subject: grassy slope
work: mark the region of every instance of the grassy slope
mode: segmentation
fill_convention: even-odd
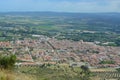
[[[72,69],[67,66],[58,66],[60,67],[56,66],[48,66],[50,67],[40,68],[41,67],[37,68],[27,67],[23,67],[19,68],[19,71],[23,73],[28,74],[35,75],[37,79],[38,80],[80,80],[80,75],[79,77],[80,74],[78,73],[82,70],[79,68],[74,68],[74,72],[73,70],[70,70]]]
[[[12,72],[7,70],[0,70],[0,80],[36,80],[34,76],[33,78],[33,76],[24,74]]]

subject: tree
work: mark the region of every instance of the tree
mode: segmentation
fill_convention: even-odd
[[[88,66],[81,65],[83,66],[81,66],[82,72],[79,74],[81,75],[81,79],[84,80],[90,80],[90,71],[88,67]]]
[[[120,46],[120,38],[118,38],[117,40],[116,38],[115,44],[118,46]]]
[[[89,68],[86,66],[82,65],[81,67],[82,71],[87,72],[89,71]]]
[[[13,68],[16,61],[16,56],[14,55],[0,55],[0,68],[7,69],[12,69]]]
[[[115,69],[120,73],[120,68]]]

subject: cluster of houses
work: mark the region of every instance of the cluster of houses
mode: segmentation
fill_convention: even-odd
[[[41,38],[34,40],[30,39],[18,40],[14,41],[16,42],[0,42],[0,47],[5,47],[9,48],[10,46],[11,50],[10,51],[15,54],[17,55],[17,59],[21,61],[32,62],[31,64],[36,63],[44,63],[48,62],[53,63],[51,62],[60,63],[66,63],[74,66],[78,66],[82,64],[86,64],[90,66],[99,68],[104,67],[119,67],[120,65],[120,47],[102,46],[97,45],[91,42],[77,41],[78,42],[67,40],[58,40],[54,38],[50,38],[42,36],[38,36]],[[104,60],[108,61],[112,61],[111,60],[115,62],[114,64],[100,64],[101,61],[106,61]]]

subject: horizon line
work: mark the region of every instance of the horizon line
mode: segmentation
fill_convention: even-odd
[[[38,13],[36,12],[40,13],[44,12],[48,13],[46,12],[51,13],[120,13],[120,12],[71,12],[59,11],[0,11],[0,13],[25,13],[30,12],[31,13],[33,12],[36,13],[34,12]]]

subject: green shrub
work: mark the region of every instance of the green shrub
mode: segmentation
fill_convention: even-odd
[[[120,73],[120,68],[115,69]]]
[[[16,61],[16,56],[14,55],[0,55],[0,68],[7,69],[12,69],[13,68]]]

